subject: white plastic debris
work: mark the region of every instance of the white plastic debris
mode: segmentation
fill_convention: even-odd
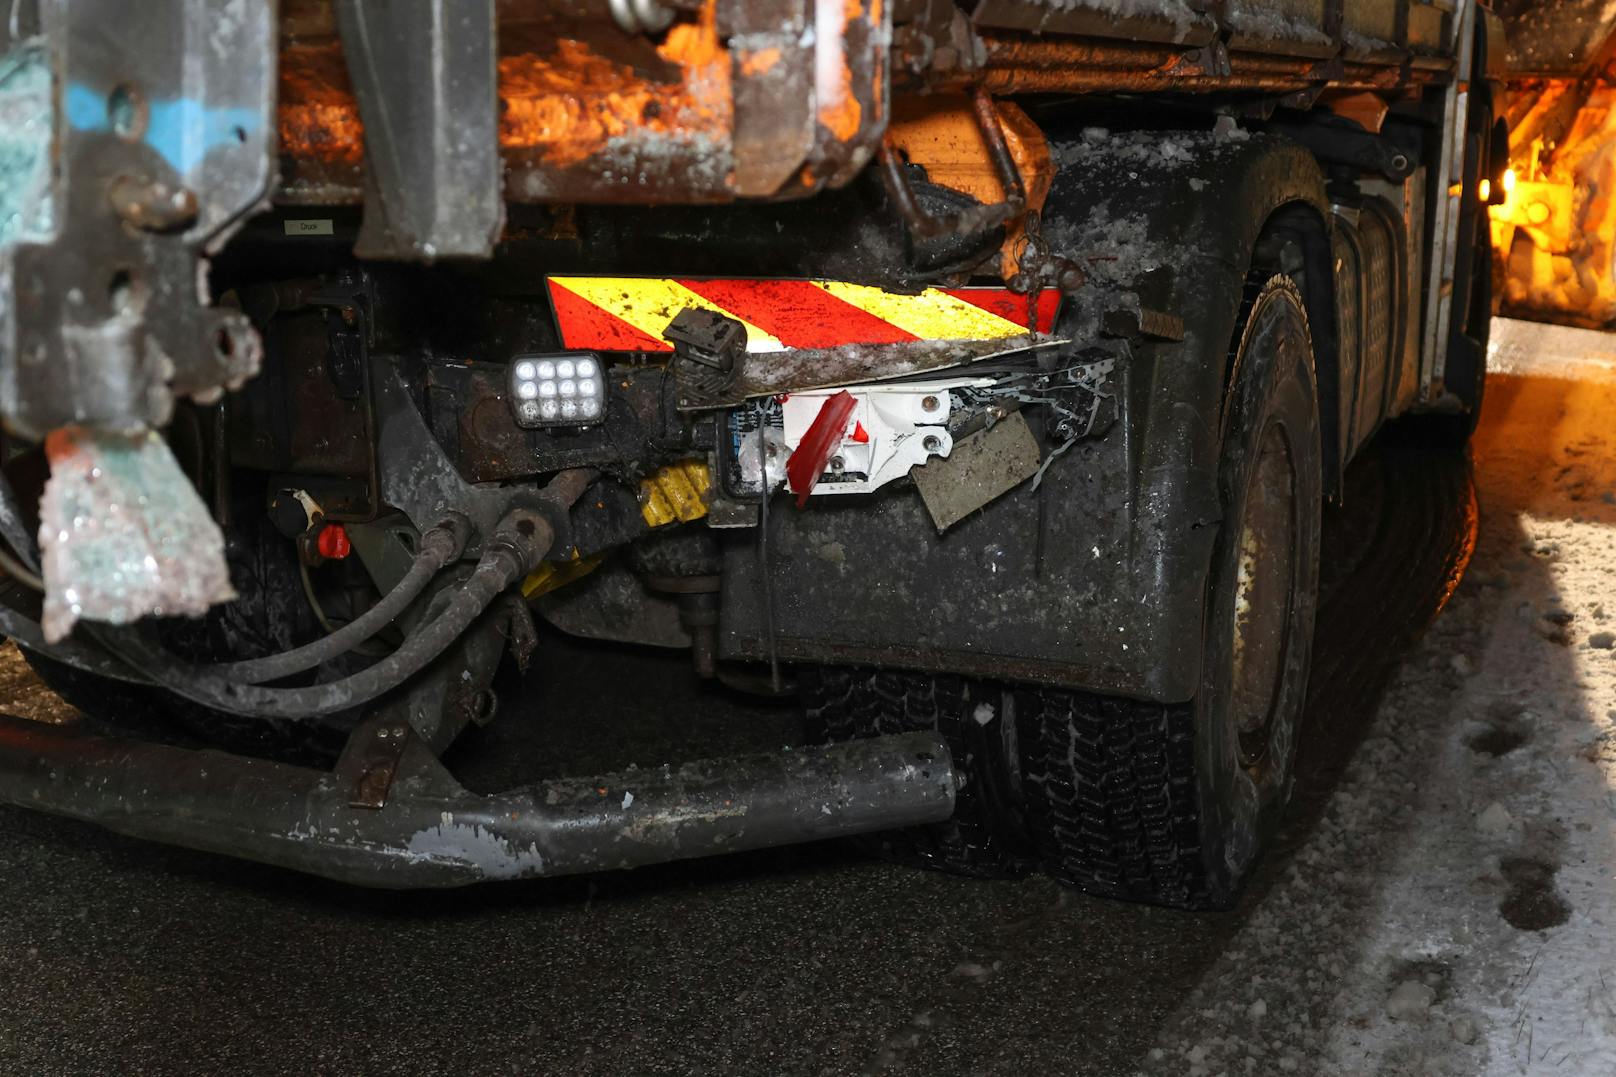
[[[868,385],[791,393],[782,403],[783,446],[788,455],[799,447],[829,398],[847,391],[856,402],[826,468],[812,488],[813,495],[867,493],[909,474],[911,468],[937,456],[948,457],[954,444],[946,426],[951,409],[950,388],[991,386],[992,379],[952,379],[934,382]]]

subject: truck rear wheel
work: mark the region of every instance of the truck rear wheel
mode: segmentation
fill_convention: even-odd
[[[1316,598],[1322,493],[1319,417],[1311,341],[1301,295],[1288,279],[1276,276],[1261,286],[1249,308],[1235,354],[1221,426],[1220,501],[1224,512],[1207,583],[1200,690],[1187,704],[1167,705],[1036,690],[1019,694],[1026,816],[1047,870],[1063,880],[1091,892],[1184,908],[1220,907],[1233,901],[1289,796],[1298,730],[1306,684]]]
[[[899,671],[821,667],[804,670],[800,681],[809,738],[820,743],[896,733],[937,730],[946,740],[963,783],[957,791],[955,815],[946,822],[877,834],[858,840],[867,848],[892,860],[977,877],[1000,878],[1024,873],[1030,865],[1027,847],[1019,839],[1014,778],[1018,769],[1012,696],[1006,689],[984,681]]]
[[[882,851],[894,858],[973,875],[1006,875],[1035,862],[1063,882],[1096,894],[1186,908],[1222,907],[1233,901],[1288,799],[1308,669],[1316,598],[1322,490],[1319,414],[1310,334],[1301,295],[1289,279],[1257,280],[1237,344],[1223,413],[1219,490],[1223,513],[1207,584],[1200,687],[1194,699],[1180,704],[1150,703],[1053,688],[1004,688],[962,678],[887,671],[817,670],[804,677],[810,730],[829,740],[936,727],[946,736],[965,780],[952,821],[880,837]]]

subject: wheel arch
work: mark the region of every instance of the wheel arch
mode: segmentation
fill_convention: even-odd
[[[1121,347],[1111,384],[1119,415],[1104,435],[1077,442],[1046,471],[1040,486],[998,499],[939,537],[910,490],[894,489],[863,499],[831,499],[807,513],[770,513],[770,555],[803,570],[770,575],[779,628],[772,638],[756,597],[764,586],[754,542],[726,542],[719,651],[726,658],[753,659],[772,652],[786,661],[869,665],[1002,678],[1177,704],[1192,699],[1200,683],[1205,592],[1221,515],[1219,423],[1231,349],[1255,252],[1277,213],[1312,236],[1329,234],[1324,178],[1311,154],[1294,143],[1261,133],[1199,131],[1098,138],[1078,128],[1051,134],[1052,154],[1061,163],[1044,210],[1042,236],[1051,250],[1087,268],[1091,280],[1068,301],[1059,324],[1085,347]],[[1153,333],[1115,328],[1128,311],[1169,315],[1149,320]],[[1333,299],[1327,287],[1308,313],[1327,324],[1333,321]]]
[[[1139,676],[1127,694],[1165,702],[1182,702],[1194,695],[1200,679],[1200,633],[1214,542],[1221,514],[1218,486],[1222,416],[1241,319],[1269,270],[1296,276],[1312,332],[1326,495],[1334,494],[1343,458],[1340,395],[1345,382],[1339,356],[1329,202],[1322,171],[1311,154],[1295,142],[1261,133],[1217,143],[1186,168],[1130,174],[1130,187],[1097,205],[1071,182],[1098,179],[1097,174],[1058,176],[1048,204],[1076,214],[1142,212],[1150,222],[1152,246],[1186,255],[1177,273],[1130,283],[1141,305],[1177,314],[1185,326],[1183,341],[1139,344],[1126,386],[1125,459],[1135,485],[1126,527],[1133,588],[1150,587],[1157,599],[1150,613],[1131,618],[1123,633],[1151,641],[1137,658],[1119,655]],[[1294,237],[1298,264],[1264,265],[1274,236]],[[1159,519],[1179,520],[1183,526],[1161,528]]]

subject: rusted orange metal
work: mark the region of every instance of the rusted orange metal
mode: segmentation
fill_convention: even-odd
[[[1069,40],[1016,36],[989,36],[985,41],[988,66],[1008,68],[1041,68],[1074,67],[1130,70],[1135,71],[1164,69],[1199,51],[1133,43]]]
[[[798,196],[849,181],[867,162],[887,124],[887,0],[794,0],[810,35],[750,24],[758,18],[744,0],[704,0],[698,12],[675,23],[659,40],[621,32],[605,18],[566,18],[544,4],[499,3],[499,138],[507,169],[507,197],[517,201],[584,202],[726,201],[737,197]],[[360,198],[364,151],[363,128],[326,0],[288,0],[283,19],[279,123],[287,200],[354,201]]]
[[[1438,68],[1403,71],[1400,65],[1352,63],[1333,66],[1314,59],[1235,52],[1228,55],[1228,70],[1216,70],[1206,48],[1174,49],[1166,46],[1027,37],[1019,35],[985,35],[988,64],[981,83],[993,93],[1216,92],[1233,90],[1284,93],[1326,85],[1339,90],[1385,88],[1426,83],[1444,75]]]
[[[698,144],[722,147],[729,143],[733,114],[728,56],[719,40],[713,3],[707,3],[697,21],[675,24],[654,48],[656,65],[649,70],[608,54],[592,41],[564,38],[528,49],[529,37],[517,37],[510,52],[502,45],[499,67],[501,106],[500,139],[508,160],[522,175],[513,175],[513,197],[572,199],[589,192],[561,178],[591,170],[577,168],[585,162],[617,156],[619,170],[656,153],[672,158]],[[710,197],[721,197],[732,182],[726,159],[708,162],[710,173],[693,184]],[[594,183],[634,185],[637,175],[594,176]]]
[[[1379,133],[1389,110],[1389,102],[1381,95],[1370,91],[1329,92],[1321,96],[1319,104],[1333,114],[1357,123],[1367,131]]]
[[[1287,93],[1309,88],[1312,83],[1307,79],[1277,76],[1221,76],[1156,74],[1143,72],[1024,69],[991,69],[984,75],[982,84],[994,94],[1167,92],[1202,93],[1237,91]]]
[[[890,0],[705,0],[658,39],[622,32],[593,8],[566,0],[498,0],[500,136],[508,199],[537,202],[694,202],[801,196],[851,181],[868,162],[889,123]],[[994,94],[1248,91],[1278,94],[1328,85],[1335,91],[1395,89],[1442,77],[1441,71],[1390,64],[1321,64],[1314,59],[1244,52],[1214,55],[1211,48],[1001,33],[983,36],[987,66],[957,65],[947,77],[956,89],[977,85]],[[284,201],[358,202],[363,188],[364,132],[327,0],[283,0],[279,125],[283,155]]]
[[[1003,202],[1007,196],[968,97],[955,93],[902,98],[896,101],[887,141],[910,161],[924,167],[931,181],[971,195],[987,205]],[[995,106],[1008,149],[1022,178],[1028,209],[1040,212],[1055,174],[1047,141],[1041,129],[1014,102],[998,101]],[[1018,218],[1009,226],[1001,256],[1001,271],[1007,279],[1017,270],[1016,251],[1024,234],[1025,218]]]

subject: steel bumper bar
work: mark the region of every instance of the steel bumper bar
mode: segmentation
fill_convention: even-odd
[[[947,747],[934,733],[905,734],[760,755],[704,761],[595,777],[557,779],[489,796],[463,788],[421,742],[404,729],[381,807],[357,807],[350,754],[330,772],[226,754],[94,735],[75,729],[0,716],[0,801],[88,821],[124,834],[276,865],[363,886],[390,888],[454,887],[487,880],[553,876],[608,870],[939,821],[953,813],[955,775]]]

